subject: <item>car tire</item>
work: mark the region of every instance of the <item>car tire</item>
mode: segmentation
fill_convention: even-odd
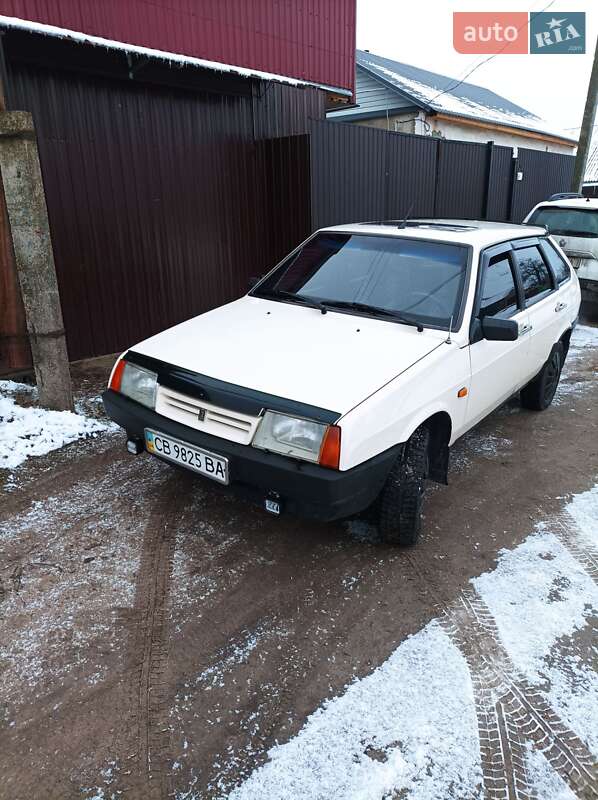
[[[429,468],[429,453],[430,431],[426,425],[417,429],[405,445],[391,470],[379,497],[377,505],[377,527],[384,542],[402,546],[413,546],[419,537],[421,526],[421,513],[425,489],[425,483]]]
[[[546,409],[551,404],[557,390],[564,361],[564,351],[563,346],[560,342],[554,346],[548,359],[539,374],[526,386],[521,390],[521,403],[524,408],[540,411]]]

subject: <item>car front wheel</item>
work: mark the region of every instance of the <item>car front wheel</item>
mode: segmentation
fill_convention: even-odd
[[[564,360],[563,344],[559,343],[554,346],[548,359],[541,371],[521,392],[521,403],[523,407],[532,410],[544,410],[551,404],[557,390]]]
[[[403,546],[410,546],[415,544],[419,536],[421,528],[421,512],[424,498],[425,484],[429,469],[429,452],[430,432],[428,426],[421,426],[409,439],[391,470],[378,500],[377,509],[377,521],[379,531],[384,541]]]

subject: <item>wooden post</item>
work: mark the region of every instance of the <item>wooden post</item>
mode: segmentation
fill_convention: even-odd
[[[17,270],[25,311],[27,326],[41,405],[57,410],[73,409],[72,388],[60,300],[58,290],[42,177],[32,116],[29,112],[15,111],[0,111],[0,167]]]

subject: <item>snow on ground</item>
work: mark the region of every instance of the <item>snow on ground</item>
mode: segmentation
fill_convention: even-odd
[[[28,510],[14,512],[0,520],[0,590],[4,588],[0,618],[0,711],[4,707],[12,713],[27,701],[46,696],[74,678],[94,685],[107,679],[104,658],[95,645],[96,641],[116,654],[122,646],[122,628],[118,621],[119,609],[132,606],[141,539],[139,532],[150,511],[146,498],[154,495],[169,474],[169,469],[156,459],[130,460],[110,466],[100,479],[82,479],[66,490],[32,503]],[[69,529],[75,529],[78,537],[64,536]],[[124,496],[129,500],[124,505],[118,501]],[[15,559],[15,552],[26,553]]]
[[[269,762],[229,796],[235,800],[250,798],[349,798],[363,800],[378,800],[389,793],[411,788],[413,798],[443,797],[445,787],[453,786],[457,797],[468,796],[471,788],[481,782],[472,687],[465,660],[436,622],[402,644],[388,660],[368,677],[351,685],[344,695],[331,701],[311,716],[302,732],[287,744],[271,749]]]
[[[228,796],[233,800],[283,800],[326,800],[377,800],[389,796],[423,800],[482,797],[482,767],[472,679],[465,658],[438,621],[433,621],[420,632],[404,641],[385,663],[368,676],[349,685],[344,694],[328,701],[309,717],[298,736],[269,750],[268,761]],[[588,626],[598,613],[598,588],[572,553],[598,544],[598,487],[574,498],[563,515],[538,526],[538,530],[514,550],[501,552],[496,570],[471,581],[477,597],[491,609],[501,643],[513,665],[512,669],[538,690],[569,728],[598,755],[598,681],[583,660],[583,648],[562,644],[588,632]],[[549,761],[528,742],[526,760],[527,777],[542,800],[568,800],[575,796]]]
[[[577,394],[587,387],[588,377],[576,375],[576,370],[586,357],[588,352],[598,347],[598,328],[584,325],[578,325],[572,335],[570,348],[563,369],[559,385],[553,403],[559,406],[573,395]]]
[[[54,411],[37,407],[24,407],[17,404],[12,398],[0,395],[0,469],[14,470],[30,457],[43,455],[86,436],[94,436],[101,432],[117,428],[113,423],[90,418],[67,411]],[[4,391],[19,392],[24,385],[6,381],[1,384],[11,384],[4,387]]]

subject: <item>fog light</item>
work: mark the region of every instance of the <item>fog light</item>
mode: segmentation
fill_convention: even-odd
[[[130,454],[137,455],[143,452],[144,448],[144,442],[140,439],[128,439],[126,445],[127,449]]]

